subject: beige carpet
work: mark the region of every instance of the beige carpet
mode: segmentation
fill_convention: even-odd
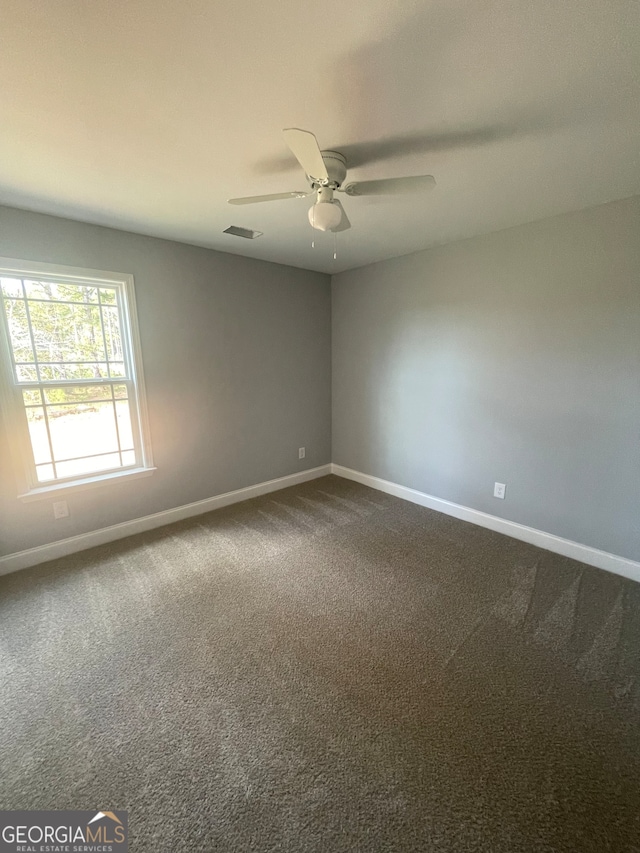
[[[329,477],[0,579],[0,808],[127,808],[134,853],[205,851],[287,851],[305,853],[385,851],[639,853],[640,841],[640,585],[333,477]]]

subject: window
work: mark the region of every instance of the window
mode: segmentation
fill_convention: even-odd
[[[24,499],[46,496],[65,487],[94,485],[121,476],[140,476],[152,471],[133,292],[132,276],[0,259],[0,290],[2,298],[0,338],[2,363],[10,433],[24,463],[25,487]]]

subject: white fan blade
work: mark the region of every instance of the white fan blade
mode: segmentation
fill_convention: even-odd
[[[351,224],[343,207],[340,201],[336,199],[332,202],[337,205],[340,209],[342,213],[342,218],[340,224],[335,228],[331,230],[336,233],[347,230],[351,228]]]
[[[294,192],[289,192],[256,196],[245,197],[229,199],[227,203],[235,205],[241,205],[258,203],[293,198],[301,198],[313,194],[312,192],[298,191],[292,191]]]
[[[430,174],[421,176],[416,176],[349,183],[341,190],[348,195],[353,196],[388,195],[404,194],[427,191],[435,186],[435,179]]]
[[[317,180],[328,180],[328,173],[315,135],[308,131],[297,128],[283,129],[283,135],[288,146],[304,170],[307,175]]]

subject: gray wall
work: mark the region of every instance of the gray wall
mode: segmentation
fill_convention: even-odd
[[[333,462],[632,559],[640,560],[640,201],[637,197],[345,272],[333,278]],[[507,500],[492,498],[494,480],[507,483]]]
[[[26,504],[17,501],[5,434],[0,431],[0,556],[330,462],[330,280],[326,275],[14,209],[0,208],[0,255],[134,274],[154,460],[159,470],[151,477],[69,495],[70,519],[54,521],[50,499]],[[306,460],[298,461],[298,446],[306,446]]]

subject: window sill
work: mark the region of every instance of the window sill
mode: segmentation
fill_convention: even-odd
[[[63,483],[54,483],[50,485],[37,487],[17,497],[24,503],[53,498],[63,494],[90,489],[106,485],[119,483],[126,479],[137,479],[150,476],[157,470],[154,466],[145,468],[137,468],[103,474]]]

